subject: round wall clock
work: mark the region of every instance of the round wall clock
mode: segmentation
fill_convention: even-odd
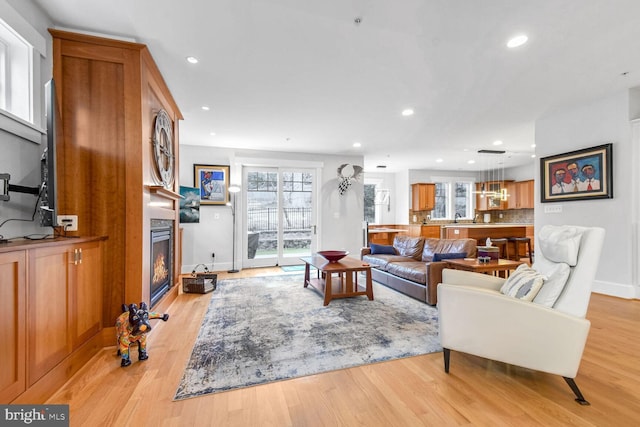
[[[165,188],[169,187],[173,184],[175,171],[174,170],[173,138],[173,130],[171,120],[165,110],[160,110],[155,118],[155,122],[153,138],[153,146],[154,162],[158,176],[162,184]]]

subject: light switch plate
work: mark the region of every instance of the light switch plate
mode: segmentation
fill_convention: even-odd
[[[563,212],[563,208],[562,205],[545,205],[544,209],[544,213],[561,213]]]

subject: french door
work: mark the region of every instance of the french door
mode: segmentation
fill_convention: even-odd
[[[246,241],[243,266],[254,267],[301,264],[299,258],[317,251],[317,218],[315,170],[311,169],[275,167],[252,167],[244,166],[243,171],[243,185],[245,189],[244,218]]]

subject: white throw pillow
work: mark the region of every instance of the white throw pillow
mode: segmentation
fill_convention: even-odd
[[[578,251],[580,248],[580,241],[582,238],[582,230],[577,227],[566,225],[557,226],[555,225],[545,225],[538,234],[538,245],[543,254],[548,260],[556,262],[566,262],[569,266],[574,267],[578,261]]]
[[[562,292],[570,274],[571,269],[567,263],[554,263],[541,259],[533,265],[534,269],[543,275],[547,277],[542,287],[532,302],[548,307],[553,307]]]
[[[521,264],[516,270],[512,272],[508,279],[504,283],[500,291],[504,294],[508,296],[520,299],[524,301],[533,301],[533,300],[543,285],[544,281],[546,277],[525,264]]]

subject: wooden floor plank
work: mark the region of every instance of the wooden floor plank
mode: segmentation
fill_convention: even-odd
[[[168,322],[157,322],[148,337],[149,360],[139,363],[134,349],[131,367],[122,368],[114,346],[99,353],[47,402],[70,404],[71,426],[97,425],[94,420],[103,420],[106,426],[297,426],[487,426],[521,426],[534,425],[557,426],[619,426],[634,425],[640,417],[640,339],[640,302],[593,294],[587,318],[593,323],[576,382],[592,405],[585,408],[574,402],[572,393],[562,378],[452,351],[450,374],[444,373],[441,353],[417,356],[177,401],[172,401],[212,295],[180,295],[168,310],[171,317]],[[218,279],[284,273],[278,268],[244,270],[236,274],[219,273]]]

